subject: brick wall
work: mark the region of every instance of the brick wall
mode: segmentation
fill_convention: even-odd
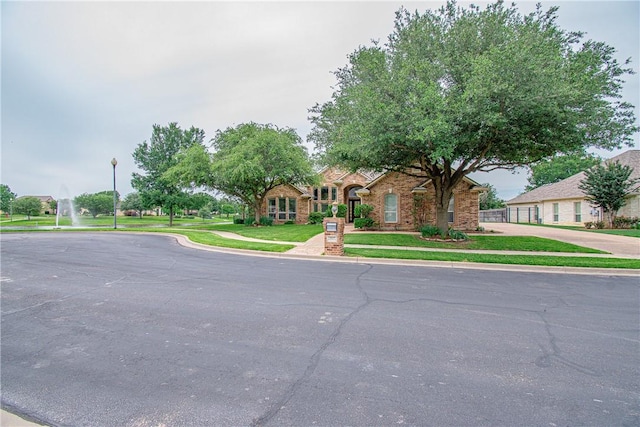
[[[268,215],[268,199],[272,198],[276,198],[276,207],[279,206],[278,198],[287,198],[296,199],[297,207],[297,213],[295,223],[298,224],[305,224],[308,222],[309,214],[309,199],[301,196],[300,191],[290,185],[280,185],[269,191],[263,202],[261,210],[261,215],[264,216]],[[278,219],[277,213],[273,223],[283,223],[287,221]]]
[[[362,202],[374,206],[374,210],[370,215],[382,230],[415,230],[426,224],[435,224],[436,220],[435,191],[430,183],[425,184],[423,191],[411,192],[424,181],[424,178],[417,178],[394,172],[388,174],[369,187],[370,194],[362,198]],[[451,225],[454,229],[465,230],[475,230],[478,226],[479,205],[478,192],[470,189],[470,182],[464,181],[454,189],[454,221]],[[385,223],[384,218],[384,198],[386,194],[396,194],[398,203],[398,217],[396,223]]]

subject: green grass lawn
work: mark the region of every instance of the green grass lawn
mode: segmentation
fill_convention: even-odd
[[[524,251],[557,252],[580,253],[607,253],[599,250],[579,246],[555,240],[530,236],[471,235],[468,241],[453,242],[426,240],[416,235],[402,234],[353,233],[345,235],[345,244],[419,247],[426,248],[468,250],[501,250]]]
[[[280,225],[257,227],[238,224],[217,224],[197,225],[188,226],[190,229],[209,230],[214,230],[232,232],[240,235],[246,237],[272,241],[297,242],[304,242],[308,240],[312,237],[323,232],[323,228],[322,224],[293,225]]]
[[[285,252],[293,248],[295,245],[257,242],[251,242],[221,237],[211,232],[207,231],[179,229],[174,228],[168,229],[164,228],[151,228],[149,229],[141,228],[128,230],[128,231],[143,232],[151,232],[168,233],[184,235],[192,241],[198,243],[212,246],[239,249],[273,252]]]
[[[56,226],[56,215],[47,215],[32,217],[28,220],[25,216],[14,215],[13,220],[6,218],[0,219],[0,228],[5,227],[25,227]],[[118,226],[128,227],[137,226],[158,226],[162,225],[169,226],[169,216],[143,216],[142,218],[125,216],[118,216],[116,220]],[[88,216],[83,216],[79,218],[79,223],[74,226],[83,227],[108,227],[113,225],[113,216],[99,216],[95,218]],[[209,224],[213,224],[230,221],[233,219],[222,218],[216,217],[211,219],[191,218],[182,217],[180,218],[174,218],[174,226],[192,224],[200,225]],[[60,217],[58,226],[71,226],[71,217]]]
[[[544,266],[574,267],[609,268],[632,269],[640,269],[640,260],[631,259],[609,258],[576,257],[566,256],[522,255],[504,255],[451,252],[438,252],[403,250],[345,248],[345,255],[355,257],[419,260],[450,262],[465,262],[498,264]]]

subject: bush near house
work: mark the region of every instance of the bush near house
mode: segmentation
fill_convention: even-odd
[[[309,221],[308,219],[309,224],[321,224],[323,221],[324,217],[325,217],[323,212],[313,212],[309,214]]]
[[[366,217],[364,218],[355,218],[354,221],[354,228],[359,229],[367,229],[374,228],[375,224],[374,220],[371,218]]]
[[[640,222],[640,218],[636,217],[629,217],[622,216],[616,217],[613,221],[613,229],[631,229],[638,228]]]

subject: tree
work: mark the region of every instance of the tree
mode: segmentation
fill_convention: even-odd
[[[617,215],[617,211],[625,205],[627,196],[640,188],[637,184],[640,182],[640,179],[629,179],[633,170],[629,165],[622,165],[618,162],[609,162],[605,165],[599,164],[585,172],[585,177],[580,183],[578,188],[584,192],[588,201],[593,205],[597,207],[601,207],[606,218],[610,228],[613,228],[613,223]]]
[[[631,144],[635,131],[633,106],[619,101],[624,75],[632,73],[627,63],[620,65],[613,56],[616,50],[606,44],[583,39],[582,33],[564,31],[556,25],[557,7],[543,11],[539,5],[535,12],[525,16],[520,15],[514,5],[507,7],[500,1],[482,10],[475,5],[465,9],[450,1],[441,9],[411,13],[402,7],[396,14],[395,28],[385,45],[375,42],[370,46],[362,46],[350,55],[348,64],[335,72],[337,82],[331,100],[310,110],[313,127],[308,139],[316,144],[324,163],[379,171],[390,170],[421,177],[431,182],[435,190],[436,226],[442,230],[447,229],[447,208],[454,188],[471,172],[514,168],[531,164],[559,153],[584,151],[585,147],[613,148]]]
[[[488,183],[480,185],[483,187],[488,188],[488,191],[480,194],[479,199],[479,209],[482,210],[497,209],[505,207],[505,201],[497,197],[497,192],[494,186]]]
[[[543,185],[555,183],[588,169],[598,164],[602,161],[599,157],[591,154],[569,154],[554,156],[548,159],[544,159],[530,166],[530,174],[528,178],[529,186],[528,184],[525,189],[527,192]]]
[[[0,184],[0,209],[3,213],[7,213],[11,211],[11,205],[17,196],[16,194],[12,192],[9,186],[5,184]]]
[[[139,193],[135,192],[127,194],[121,203],[121,211],[128,211],[130,210],[138,212],[138,217],[142,218],[144,210],[149,208],[149,206],[145,206],[141,197]]]
[[[22,214],[27,215],[27,219],[30,220],[32,216],[36,216],[40,214],[42,210],[42,202],[36,197],[27,196],[23,197],[17,198],[13,201],[13,206],[12,208],[14,213]]]
[[[113,213],[113,191],[105,191],[91,194],[87,193],[84,193],[74,198],[74,205],[76,209],[86,209],[92,216],[94,218],[101,214],[108,214]]]
[[[174,122],[165,127],[154,125],[150,142],[143,142],[134,150],[133,158],[137,166],[145,172],[145,174],[133,173],[131,185],[139,192],[145,206],[159,206],[169,211],[169,225],[172,226],[175,209],[184,204],[188,195],[182,190],[180,183],[165,173],[178,162],[177,154],[194,145],[202,146],[204,138],[204,131],[194,127],[184,131]]]
[[[300,138],[293,129],[287,128],[281,129],[270,124],[264,125],[253,123],[247,123],[218,132],[212,142],[214,153],[210,155],[204,146],[194,146],[184,152],[180,164],[167,175],[185,184],[206,186],[237,198],[254,210],[256,223],[259,223],[261,208],[266,194],[272,189],[283,184],[309,184],[315,182],[316,177],[306,150]]]

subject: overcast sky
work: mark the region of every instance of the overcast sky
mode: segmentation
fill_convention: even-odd
[[[174,121],[184,128],[195,126],[205,130],[207,142],[218,130],[250,121],[294,128],[304,140],[309,132],[308,109],[318,102],[328,101],[335,80],[331,72],[347,64],[347,55],[374,38],[384,42],[393,29],[394,13],[403,4],[411,10],[435,9],[445,2],[150,2],[24,2],[2,1],[1,181],[19,195],[49,195],[58,198],[112,189],[112,157],[117,158],[117,188],[122,195],[132,192],[131,175],[136,169],[131,155],[138,144],[150,138],[153,124],[165,125]],[[636,71],[640,60],[639,1],[542,2],[544,8],[559,4],[559,25],[565,29],[586,31],[588,37],[617,47],[619,61],[631,57]],[[523,191],[527,174],[497,173],[471,175],[478,183],[491,182],[502,199],[510,199]],[[625,88],[625,100],[638,107],[640,91],[637,74],[629,78]],[[523,13],[533,11],[535,2],[516,2]],[[623,151],[597,153],[608,158]],[[640,148],[637,134],[634,148]]]

